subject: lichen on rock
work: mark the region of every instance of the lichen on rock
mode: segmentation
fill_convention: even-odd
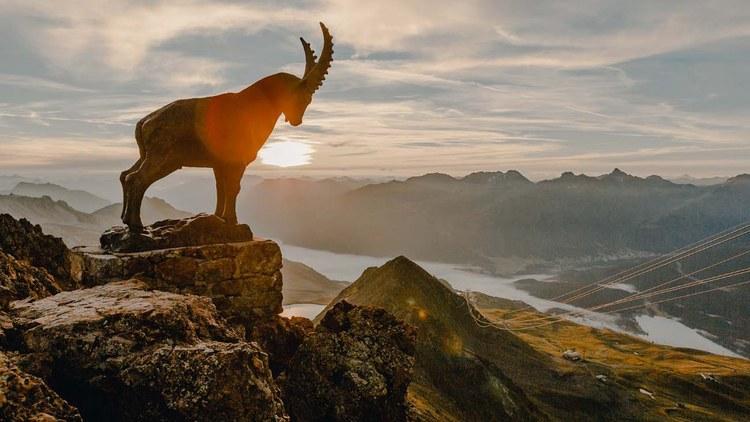
[[[48,422],[59,421],[82,421],[81,417],[77,410],[46,385],[44,381],[19,369],[5,353],[0,352],[0,421],[44,421]]]

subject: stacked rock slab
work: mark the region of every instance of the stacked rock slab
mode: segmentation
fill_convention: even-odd
[[[281,274],[282,258],[279,246],[274,241],[257,239],[248,242],[228,243],[155,250],[143,252],[105,252],[97,248],[74,248],[72,256],[71,274],[73,279],[87,286],[100,285],[112,281],[137,277],[152,289],[184,294],[192,294],[210,297],[222,315],[229,319],[251,320],[266,319],[282,312],[282,278]]]

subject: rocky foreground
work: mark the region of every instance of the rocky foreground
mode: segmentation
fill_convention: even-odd
[[[520,310],[517,303],[490,297],[475,297],[478,308],[404,256],[364,271],[360,278],[340,292],[316,320],[281,317],[281,252],[275,243],[263,240],[132,253],[103,253],[91,250],[68,250],[60,240],[42,233],[40,227],[0,214],[0,421],[441,421],[480,421],[661,420],[726,421],[750,420],[750,361],[655,345],[633,337],[567,322],[525,332],[510,332],[491,325]],[[530,317],[541,317],[527,309]]]
[[[409,412],[406,395],[414,362],[415,330],[382,310],[339,303],[316,329],[306,318],[280,318],[281,294],[253,294],[253,287],[268,286],[275,292],[280,289],[280,250],[266,243],[247,249],[226,246],[172,250],[155,259],[154,252],[139,256],[140,265],[122,266],[133,256],[119,256],[107,265],[67,249],[59,239],[44,235],[39,227],[0,215],[0,420],[229,421],[405,420]],[[113,264],[120,272],[121,280],[111,273]]]

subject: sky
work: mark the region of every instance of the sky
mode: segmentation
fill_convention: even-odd
[[[750,9],[745,1],[477,1],[381,0],[374,2],[347,0],[291,1],[66,1],[0,0],[0,174],[43,175],[77,174],[86,177],[114,177],[138,158],[133,134],[135,123],[148,113],[176,99],[238,91],[265,76],[284,70],[301,76],[305,61],[298,37],[303,35],[319,52],[322,41],[318,21],[326,22],[334,38],[334,61],[327,80],[315,96],[300,127],[291,127],[281,119],[249,173],[267,175],[402,177],[438,171],[460,176],[471,172],[516,169],[535,179],[555,176],[566,170],[600,175],[616,167],[638,175],[728,176],[750,171]]]

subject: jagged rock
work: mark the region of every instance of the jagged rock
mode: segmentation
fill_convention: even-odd
[[[416,331],[381,308],[359,307],[343,301],[334,306],[324,317],[314,333],[307,337],[291,362],[284,388],[285,403],[293,419],[300,421],[397,421],[406,419],[406,395],[414,362]]]
[[[140,231],[133,231],[124,226],[114,227],[104,232],[100,239],[101,246],[105,251],[114,252],[139,252],[153,250],[205,245],[234,242],[245,242],[253,240],[253,233],[246,224],[228,224],[216,215],[200,214],[189,218],[160,221],[145,227]]]
[[[5,353],[0,352],[0,421],[44,421],[48,422],[57,421],[82,421],[81,417],[77,410],[54,392],[39,378],[24,372],[14,365]]]
[[[61,293],[41,300],[12,302],[10,312],[22,333],[23,360],[18,363],[25,369],[42,377],[65,398],[78,407],[85,419],[122,421],[191,420],[280,421],[287,420],[279,392],[273,381],[266,354],[254,343],[243,342],[238,334],[224,323],[209,298],[147,290],[144,282],[128,280],[87,289]]]
[[[286,318],[277,316],[265,321],[260,321],[252,325],[246,334],[248,339],[258,343],[269,355],[269,363],[274,376],[278,376],[288,369],[289,363],[307,335],[313,331],[313,322],[306,318],[298,317]]]
[[[38,299],[52,295],[61,292],[62,288],[59,284],[45,269],[32,266],[24,262],[18,260],[12,256],[0,251],[0,309],[6,308],[11,301],[24,299],[27,298]]]
[[[75,279],[88,286],[139,276],[150,288],[178,293],[187,293],[211,297],[221,313],[232,322],[243,323],[271,318],[282,311],[282,278],[280,270],[282,263],[281,252],[277,244],[269,240],[255,240],[250,242],[217,244],[131,253],[110,253],[84,248],[73,249],[72,274]]]
[[[17,220],[8,214],[0,214],[0,250],[20,260],[28,261],[31,265],[46,269],[66,290],[80,287],[70,279],[70,251],[60,238],[44,234],[39,225],[33,225],[26,219]]]

